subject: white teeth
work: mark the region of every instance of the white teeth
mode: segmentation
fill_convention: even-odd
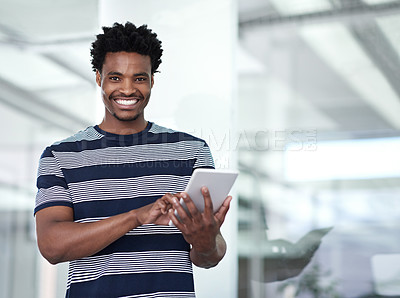
[[[119,104],[124,105],[132,105],[136,104],[138,100],[135,99],[133,100],[117,99],[118,100],[114,100]]]

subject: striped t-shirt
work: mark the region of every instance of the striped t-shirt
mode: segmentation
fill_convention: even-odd
[[[194,169],[201,167],[214,167],[212,157],[208,146],[205,141],[188,134],[165,128],[149,122],[145,130],[134,135],[117,135],[103,131],[97,126],[91,126],[69,138],[46,148],[40,159],[37,182],[38,192],[36,198],[35,212],[50,206],[67,206],[73,208],[75,222],[83,223],[96,221],[140,207],[153,202],[168,192],[173,193],[183,191]],[[69,265],[66,297],[98,298],[106,297],[194,297],[192,266],[189,255],[190,246],[184,239],[179,230],[174,227],[149,224],[137,227],[95,255],[72,261]]]

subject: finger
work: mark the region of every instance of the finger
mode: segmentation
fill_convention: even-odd
[[[177,197],[172,197],[172,206],[174,210],[178,214],[179,218],[180,221],[184,223],[189,219],[190,219],[190,215],[188,214],[178,198],[178,195]],[[180,195],[179,195],[180,198],[182,196]]]
[[[201,218],[201,214],[200,212],[188,194],[183,192],[183,193],[180,194],[180,196],[185,204],[190,216],[195,219],[198,220]]]
[[[179,194],[174,195],[170,194],[166,194],[163,198],[169,203],[172,209],[173,207],[176,211],[179,207],[182,207],[180,202],[180,198]]]
[[[175,227],[179,229],[179,230],[183,232],[184,226],[181,222],[177,217],[174,209],[170,209],[168,212],[169,219],[171,220]]]
[[[166,193],[161,199],[165,202],[167,202],[172,205],[173,205],[173,201],[175,197],[176,198],[175,196],[170,193]]]
[[[168,193],[165,194],[165,195],[158,200],[157,201],[158,205],[161,210],[162,214],[166,214],[169,209],[172,208],[172,205],[170,201],[174,199],[171,198],[173,198],[172,194]]]
[[[230,207],[230,203],[232,199],[232,196],[228,196],[224,201],[222,205],[219,209],[215,214],[215,216],[220,223],[220,225],[222,225],[225,219],[227,213]]]
[[[201,189],[204,200],[204,214],[207,216],[211,216],[213,213],[213,206],[209,190],[207,187],[202,187],[202,189]]]
[[[162,214],[167,214],[168,212],[172,207],[172,206],[169,202],[165,203],[164,201],[164,205],[162,209]]]

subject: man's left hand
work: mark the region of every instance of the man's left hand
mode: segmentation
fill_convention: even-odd
[[[220,228],[224,221],[229,208],[232,197],[228,196],[218,211],[214,215],[212,201],[208,189],[203,186],[202,191],[204,199],[204,212],[199,211],[187,193],[182,193],[174,195],[179,199],[182,198],[187,208],[187,212],[182,206],[177,198],[171,200],[173,208],[169,210],[169,216],[173,223],[182,233],[186,241],[192,245],[191,256],[192,261],[196,266],[208,268],[215,266],[223,257],[226,251],[226,244],[220,232]],[[178,215],[175,215],[175,209]]]

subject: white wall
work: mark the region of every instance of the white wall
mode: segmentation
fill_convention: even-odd
[[[137,25],[146,24],[157,33],[162,43],[164,51],[160,68],[161,73],[156,74],[151,100],[146,112],[146,119],[175,129],[185,131],[204,138],[210,145],[217,167],[236,168],[236,153],[234,149],[235,136],[234,119],[236,91],[235,93],[234,46],[236,45],[237,17],[236,0],[192,0],[151,0],[147,1],[125,0],[102,0],[99,7],[100,11],[99,18],[101,25],[109,26],[113,23],[129,21]],[[195,268],[195,283],[198,298],[220,297],[233,298],[237,296],[237,258],[236,248],[237,226],[237,201],[234,201],[222,230],[228,244],[228,253],[217,268],[206,270]]]

